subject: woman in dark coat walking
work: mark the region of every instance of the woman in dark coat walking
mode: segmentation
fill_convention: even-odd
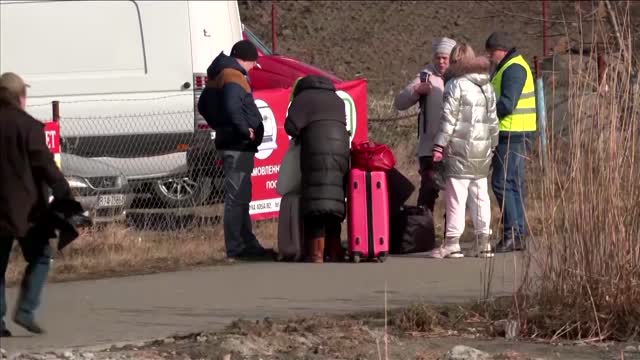
[[[341,225],[346,213],[344,181],[349,169],[349,135],[346,129],[346,115],[344,102],[336,93],[335,85],[326,77],[311,75],[298,80],[294,86],[292,100],[285,123],[285,130],[288,135],[301,141],[301,182],[302,188],[301,209],[304,220],[305,241],[308,249],[308,261],[322,264],[324,257],[325,239],[329,260],[340,261],[344,256],[340,241]]]

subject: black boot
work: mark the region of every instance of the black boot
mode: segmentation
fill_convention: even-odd
[[[38,325],[34,320],[17,313],[14,317],[13,319],[16,324],[24,328],[28,331],[35,334],[44,334],[45,330]]]
[[[520,235],[521,236],[510,236],[501,240],[495,247],[495,253],[505,253],[517,251],[521,251],[526,249],[526,245],[524,237]]]

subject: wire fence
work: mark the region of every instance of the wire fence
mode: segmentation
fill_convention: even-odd
[[[224,174],[220,157],[215,148],[211,130],[203,127],[193,131],[196,122],[193,110],[129,115],[116,114],[99,116],[60,116],[59,121],[61,133],[61,167],[75,194],[93,218],[95,224],[90,232],[99,234],[111,231],[113,224],[132,232],[147,232],[148,236],[167,236],[178,238],[197,232],[221,234],[224,210]],[[369,100],[367,128],[369,140],[388,145],[394,153],[397,169],[413,183],[415,190],[407,203],[416,204],[420,180],[417,152],[418,136],[417,122],[418,106],[403,112],[394,111],[392,104],[393,97],[373,98]],[[275,242],[277,220],[277,213],[270,218],[254,221],[254,227],[260,229],[263,224],[269,225],[259,237]],[[60,103],[63,114],[67,114],[66,103]],[[438,220],[436,226],[439,234],[443,223]],[[271,141],[268,135],[263,142]],[[276,162],[274,168],[280,165]]]
[[[131,229],[173,232],[178,236],[201,227],[216,227],[222,224],[224,208],[223,170],[221,161],[210,129],[196,125],[193,111],[160,112],[134,115],[116,114],[97,116],[80,116],[67,109],[70,104],[60,102],[62,113],[70,115],[59,117],[61,152],[61,167],[76,196],[94,219],[94,232],[109,229],[108,224],[117,224]],[[417,140],[416,111],[403,114],[382,110],[374,103],[370,111],[375,117],[368,120],[368,132],[371,140],[387,144],[395,151],[399,169],[417,183],[417,162],[415,151]],[[277,215],[261,222],[277,222]],[[263,143],[271,141],[270,135],[266,134]]]
[[[156,213],[157,217],[166,219],[168,215],[195,215],[196,209],[205,208],[209,214],[222,200],[222,171],[210,132],[204,129],[194,131],[194,111],[178,111],[147,114],[85,117],[77,116],[60,117],[59,121],[61,137],[61,168],[80,200],[99,225],[114,222],[124,222],[128,225],[148,227],[151,222],[155,227],[172,228],[167,224],[156,221],[149,222],[150,214]],[[145,219],[142,224],[136,218]]]
[[[221,232],[224,208],[223,169],[210,129],[198,125],[193,110],[175,111],[161,111],[146,114],[124,115],[113,111],[101,116],[82,116],[70,110],[74,103],[61,102],[63,116],[59,118],[61,133],[61,166],[78,198],[94,218],[96,231],[102,231],[106,224],[120,224],[128,229],[161,231],[177,237],[204,227],[209,231],[214,228]],[[368,137],[373,141],[386,144],[394,151],[397,169],[413,182],[416,190],[408,202],[414,204],[418,193],[419,181],[417,150],[417,106],[401,113],[393,108],[393,93],[383,96],[368,96]],[[557,59],[554,65],[541,68],[548,87],[544,96],[548,99],[550,130],[561,135],[566,129],[567,110],[562,89],[568,85],[563,75],[566,71]],[[531,157],[540,164],[539,144],[534,140]],[[126,108],[126,104],[104,102],[116,109]],[[277,223],[277,215],[260,223]],[[264,142],[272,141],[271,135],[267,134]],[[272,228],[267,236],[276,236]]]

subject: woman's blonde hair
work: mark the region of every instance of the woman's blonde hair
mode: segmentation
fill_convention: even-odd
[[[473,49],[470,45],[465,42],[462,42],[455,45],[452,50],[450,54],[450,63],[453,64],[459,62],[467,62],[475,58],[475,53]]]

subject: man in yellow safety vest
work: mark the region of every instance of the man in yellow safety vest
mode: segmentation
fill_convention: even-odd
[[[497,102],[496,107],[499,123],[500,137],[493,159],[492,188],[502,210],[502,216],[503,234],[495,249],[496,252],[507,252],[525,250],[524,178],[524,166],[526,142],[529,136],[536,131],[536,109],[534,79],[531,69],[523,57],[514,47],[510,36],[503,32],[495,32],[489,36],[485,44],[490,60],[495,67],[491,80],[496,93]]]

